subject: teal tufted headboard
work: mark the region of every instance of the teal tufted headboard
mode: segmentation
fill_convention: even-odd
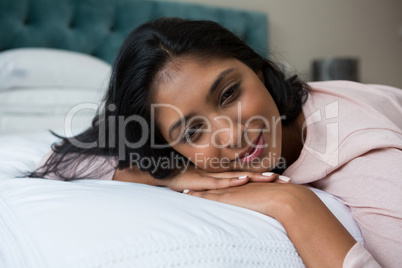
[[[268,29],[267,18],[264,13],[192,4],[156,1],[120,0],[0,0],[0,51],[14,48],[27,47],[46,47],[70,50],[90,54],[111,63],[127,34],[135,27],[145,22],[164,16],[178,17],[194,19],[206,19],[215,21],[219,23],[233,31],[260,54],[268,58]]]

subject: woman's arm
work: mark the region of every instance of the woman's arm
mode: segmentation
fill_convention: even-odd
[[[167,179],[157,179],[151,176],[148,172],[144,172],[140,170],[135,166],[121,170],[117,169],[113,176],[113,180],[139,183],[157,186],[165,186],[170,188],[175,191],[192,190],[198,191],[214,189],[221,189],[230,187],[243,185],[249,182],[276,182],[285,183],[290,182],[281,180],[278,174],[268,172],[263,175],[260,173],[231,171],[227,172],[211,173],[197,168],[193,165],[190,165],[188,169],[184,172]]]
[[[342,267],[344,259],[349,251],[354,245],[356,241],[317,196],[310,190],[304,186],[296,185],[286,188],[293,188],[296,186],[296,189],[290,189],[286,189],[285,193],[280,193],[274,196],[276,201],[275,208],[275,218],[282,224],[291,240],[297,249],[305,264],[309,267]]]
[[[188,194],[234,205],[254,210],[275,218],[282,224],[291,240],[295,246],[304,262],[309,267],[341,267],[346,255],[356,242],[354,239],[318,197],[310,190],[304,186],[292,184],[264,183],[248,183],[248,184],[236,187],[232,187],[227,189],[204,191],[199,192],[191,191]]]

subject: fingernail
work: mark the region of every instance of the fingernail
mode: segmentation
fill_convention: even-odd
[[[261,174],[264,176],[271,176],[275,173],[271,172],[265,172]]]
[[[189,193],[190,190],[188,189],[184,189],[186,190],[183,190],[184,195],[185,194]]]
[[[280,174],[279,179],[285,182],[289,182],[291,179],[288,177],[281,175]]]
[[[238,177],[239,180],[243,180],[248,178],[248,175],[246,175]]]

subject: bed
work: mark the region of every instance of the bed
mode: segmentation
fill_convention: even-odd
[[[302,261],[282,226],[274,219],[250,210],[182,194],[166,188],[118,181],[84,180],[69,182],[24,177],[27,171],[32,171],[57,139],[48,130],[68,136],[81,132],[90,122],[105,90],[114,56],[127,33],[141,23],[164,16],[214,20],[233,30],[260,54],[268,57],[268,21],[266,15],[259,12],[163,1],[53,0],[0,0],[0,267],[169,267],[305,267]],[[359,229],[348,209],[335,197],[316,189],[311,189],[319,196],[357,241],[364,242]]]

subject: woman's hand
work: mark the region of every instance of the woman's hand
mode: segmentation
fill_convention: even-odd
[[[275,218],[282,224],[291,240],[295,246],[304,262],[309,267],[342,267],[343,261],[347,253],[356,242],[354,239],[318,197],[310,190],[306,187],[294,184],[264,183],[257,183],[252,182],[244,185],[223,189],[203,191],[189,191],[187,194],[221,202],[253,210]]]
[[[270,182],[290,183],[290,179],[271,172],[260,173],[240,171],[231,171],[214,173],[205,171],[194,167],[192,167],[184,172],[177,175],[170,179],[163,180],[162,185],[170,188],[176,191],[182,191],[187,192],[191,190],[196,191],[224,189],[247,184],[249,182],[259,182],[263,183]]]
[[[116,171],[114,175],[113,180],[125,181],[145,184],[157,186],[165,186],[170,188],[175,191],[186,192],[190,190],[197,191],[221,189],[243,185],[249,182],[274,182],[289,183],[290,179],[271,172],[260,173],[237,171],[233,171],[214,173],[204,171],[191,165],[185,172],[177,174],[171,178],[163,179],[162,180],[153,178],[150,174],[140,171],[135,165],[134,167]]]
[[[279,220],[283,212],[283,208],[287,206],[288,203],[295,198],[299,198],[301,202],[304,202],[305,197],[299,197],[303,191],[303,195],[309,196],[310,195],[315,196],[315,194],[304,186],[292,184],[288,184],[285,187],[283,183],[272,183],[268,184],[260,182],[251,182],[246,184],[222,189],[199,191],[191,191],[185,192],[190,195],[216,201],[241,207],[256,211]]]
[[[281,185],[277,183],[268,184],[260,182],[255,182],[242,185],[236,187],[232,187],[221,189],[202,191],[191,191],[185,192],[190,195],[203,198],[216,201],[233,205],[245,208],[256,211],[261,213],[275,218],[274,209],[275,204],[271,202],[275,199],[275,196],[280,189]]]

